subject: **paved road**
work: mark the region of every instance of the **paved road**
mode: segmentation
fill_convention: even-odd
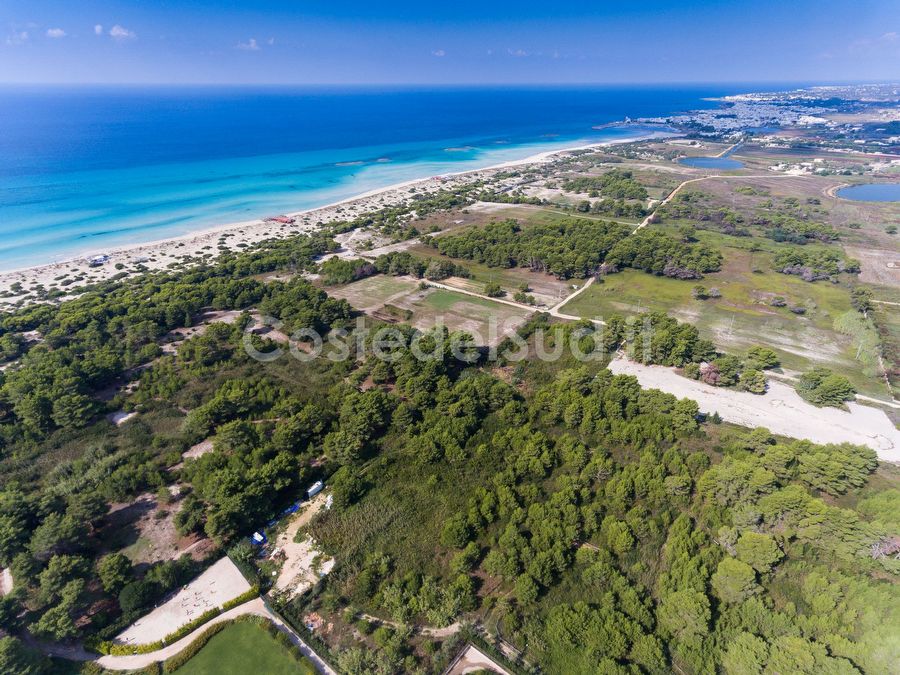
[[[33,646],[48,655],[76,661],[94,661],[99,665],[109,670],[138,670],[176,655],[188,646],[207,628],[220,622],[246,615],[255,615],[269,619],[278,629],[286,633],[291,640],[314,665],[320,673],[327,675],[339,675],[316,654],[302,639],[298,634],[267,606],[263,598],[259,597],[231,609],[219,615],[176,642],[163,648],[150,653],[121,656],[106,655],[98,657],[79,646],[70,646],[35,642]]]

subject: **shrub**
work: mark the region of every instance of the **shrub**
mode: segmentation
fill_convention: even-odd
[[[841,406],[844,402],[855,399],[856,390],[846,377],[832,373],[829,369],[822,368],[815,368],[799,377],[796,387],[797,392],[806,400],[818,406]]]

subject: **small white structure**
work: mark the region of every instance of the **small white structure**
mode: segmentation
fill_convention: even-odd
[[[307,493],[307,497],[310,499],[316,495],[321,492],[324,487],[324,483],[320,480],[321,481],[316,481],[313,485],[308,488]]]

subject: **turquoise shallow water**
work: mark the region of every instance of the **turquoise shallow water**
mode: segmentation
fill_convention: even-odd
[[[715,104],[703,98],[731,93],[739,88],[634,88],[574,87],[566,89],[281,89],[156,88],[146,89],[0,89],[0,269],[14,269],[102,251],[108,248],[181,235],[212,226],[316,207],[399,182],[525,158],[538,152],[650,133],[653,129],[628,127],[593,128],[629,116],[656,116]]]

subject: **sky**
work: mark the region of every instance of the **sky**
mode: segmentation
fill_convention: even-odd
[[[610,1],[524,0],[417,0],[257,0],[0,0],[0,83],[271,84],[521,84],[732,82],[835,82],[900,80],[900,0],[681,0]]]

